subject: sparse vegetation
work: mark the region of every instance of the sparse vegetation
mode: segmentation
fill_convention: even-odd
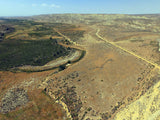
[[[68,31],[66,30],[67,31],[62,31],[63,34],[67,36],[73,41],[78,41],[79,39],[85,37],[83,36],[85,31],[79,30]]]
[[[54,100],[49,97],[44,91],[42,93],[42,90],[37,90],[33,91],[29,91],[28,94],[29,101],[28,105],[27,105],[20,107],[16,108],[16,110],[9,112],[5,114],[0,113],[0,119],[3,120],[13,120],[11,119],[17,120],[21,120],[25,118],[25,120],[35,120],[39,119],[42,120],[59,119],[57,120],[63,119],[67,119],[64,112],[61,107],[60,105],[56,104]],[[24,101],[23,100],[22,97],[20,100]],[[10,100],[12,100],[11,98]]]
[[[8,91],[2,99],[1,102],[2,105],[0,107],[0,112],[3,113],[7,113],[11,111],[16,109],[18,107],[24,105],[29,101],[27,92],[23,89],[21,88],[14,88],[16,89],[12,89]]]
[[[158,47],[158,41],[150,41],[150,45],[152,45],[154,47]]]
[[[3,77],[4,72],[1,71],[0,82],[5,85],[1,86],[2,96],[7,89],[18,81],[23,82],[22,78],[28,81],[34,78],[36,82],[30,84],[33,88],[32,84],[42,87],[44,91],[36,92],[29,92],[29,101],[26,108],[17,107],[7,114],[0,114],[0,119],[10,119],[15,118],[16,120],[25,118],[28,119],[65,119],[60,117],[63,114],[57,112],[59,108],[63,107],[69,117],[71,116],[74,120],[82,119],[83,120],[99,119],[106,120],[113,118],[116,113],[124,110],[123,117],[132,116],[134,112],[138,114],[140,108],[136,105],[130,107],[131,111],[129,109],[120,109],[128,104],[132,104],[133,100],[137,105],[136,101],[157,83],[159,79],[158,73],[160,64],[159,60],[160,56],[157,51],[160,28],[160,15],[104,15],[106,14],[96,15],[67,14],[63,15],[57,15],[33,16],[24,20],[8,19],[4,19],[3,24],[9,24],[16,29],[14,32],[9,34],[0,34],[4,39],[0,44],[0,70],[10,70],[8,68],[19,66],[23,66],[22,69],[26,67],[24,70],[34,73],[23,73],[18,67],[13,70],[19,69],[17,73],[6,71]],[[152,113],[157,112],[154,106],[149,108],[146,101],[154,96],[153,91],[157,91],[159,86],[159,85],[147,95],[145,100],[143,97],[138,104],[142,102],[146,107],[142,110],[149,109]],[[62,57],[56,61],[55,70],[49,65],[54,65],[53,61],[42,67],[24,66],[22,65],[43,65],[49,61],[68,54],[69,52],[69,59]],[[144,115],[152,115],[148,111],[139,119],[144,118]],[[74,51],[78,57],[71,59]],[[62,105],[55,108],[55,101]],[[83,51],[75,52],[79,48],[86,49]],[[84,56],[86,53],[87,50],[87,54],[84,59],[79,62]],[[155,99],[159,94],[155,92]],[[41,77],[45,72],[45,78]],[[118,116],[117,119],[118,120],[123,116]],[[27,74],[32,74],[27,78]],[[157,107],[159,102],[156,100]],[[73,64],[78,61],[79,63]],[[40,80],[43,84],[39,83]],[[31,71],[30,68],[34,68]],[[1,105],[5,108],[6,106]]]
[[[78,119],[78,115],[82,106],[82,102],[81,101],[78,97],[76,92],[75,91],[75,87],[73,86],[71,87],[67,87],[65,91],[66,92],[64,92],[60,90],[56,91],[54,94],[56,95],[57,99],[62,98],[62,101],[68,106],[69,112],[70,112],[73,119],[76,120]]]

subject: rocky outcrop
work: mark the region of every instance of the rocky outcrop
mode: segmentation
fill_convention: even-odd
[[[27,93],[24,89],[20,88],[16,88],[9,90],[4,96],[1,101],[0,110],[1,113],[8,113],[8,112],[16,109],[16,108],[26,104],[29,100],[28,97]]]

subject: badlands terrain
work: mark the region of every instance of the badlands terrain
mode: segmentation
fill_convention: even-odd
[[[0,120],[82,120],[160,120],[160,105],[159,101],[160,97],[160,45],[160,14],[150,15],[116,15],[94,14],[56,14],[54,15],[42,15],[29,17],[3,18],[0,19],[0,101]]]

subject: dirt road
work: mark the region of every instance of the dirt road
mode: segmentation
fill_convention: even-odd
[[[118,45],[113,42],[111,42],[105,39],[99,35],[100,29],[98,29],[96,33],[96,36],[106,42],[113,45],[114,46],[132,55],[150,64],[154,66],[159,69],[160,69],[160,66],[158,64],[154,63],[153,62],[146,59],[128,50]]]

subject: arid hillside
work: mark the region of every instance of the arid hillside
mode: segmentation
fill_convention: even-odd
[[[158,119],[160,117],[159,112],[159,102],[158,104],[159,89],[158,91],[160,75],[159,71],[160,67],[160,53],[159,49],[160,41],[160,15],[122,15],[88,14],[67,14],[57,15],[45,15],[22,18],[17,18],[19,24],[11,27],[15,27],[15,32],[7,34],[4,40],[20,40],[24,42],[28,41],[32,41],[37,45],[39,41],[45,39],[45,42],[56,39],[56,45],[63,46],[62,52],[57,51],[60,55],[56,55],[56,59],[52,59],[52,57],[44,64],[39,64],[39,67],[32,64],[22,65],[13,69],[6,69],[9,71],[0,71],[0,88],[1,92],[0,97],[1,104],[0,109],[0,119],[21,119],[28,115],[25,119],[30,120],[33,113],[34,115],[32,119],[56,119],[61,120],[65,119],[78,120],[132,120]],[[15,22],[12,17],[6,24]],[[44,55],[38,55],[44,63]],[[53,42],[47,46],[52,48]],[[47,53],[49,53],[55,49],[50,49]],[[45,48],[45,43],[41,46]],[[32,56],[28,56],[28,58],[32,58]],[[49,67],[46,65],[52,65]],[[47,48],[42,50],[47,50]]]

